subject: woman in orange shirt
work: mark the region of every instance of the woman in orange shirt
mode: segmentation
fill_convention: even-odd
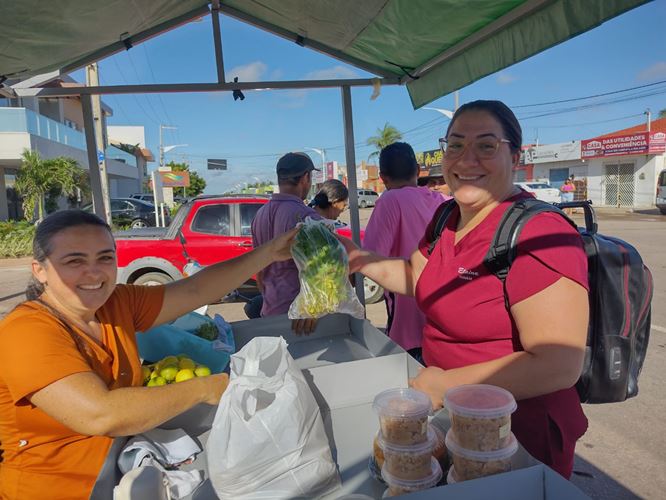
[[[291,259],[290,248],[296,229],[238,258],[207,267],[193,276],[164,286],[148,287],[116,284],[117,265],[114,240],[109,226],[95,215],[77,210],[66,210],[50,215],[38,226],[33,244],[32,281],[26,293],[28,301],[18,306],[0,324],[0,439],[4,454],[0,470],[0,499],[57,499],[88,498],[103,464],[114,437],[137,434],[153,428],[200,403],[217,404],[229,381],[225,373],[160,387],[142,387],[142,373],[134,333],[172,320],[196,308],[217,300],[273,261]]]

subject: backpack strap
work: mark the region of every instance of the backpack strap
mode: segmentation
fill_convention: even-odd
[[[453,198],[442,203],[438,209],[437,218],[433,229],[432,240],[428,248],[428,256],[430,256],[434,250],[436,245],[439,240],[451,214],[456,206],[455,200]]]
[[[517,243],[521,232],[526,223],[535,215],[546,212],[556,213],[561,216],[577,230],[577,225],[559,208],[551,204],[532,198],[517,200],[505,212],[496,230],[490,247],[484,259],[484,266],[501,281],[504,289],[504,298],[506,310],[510,309],[506,287],[506,278],[517,253]]]

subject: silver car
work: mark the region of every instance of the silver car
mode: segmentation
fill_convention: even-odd
[[[374,207],[379,196],[377,192],[369,190],[358,189],[358,204],[360,208]]]
[[[515,182],[514,184],[528,192],[534,194],[537,199],[550,203],[560,203],[560,193],[558,189],[552,187],[546,182],[534,182]]]

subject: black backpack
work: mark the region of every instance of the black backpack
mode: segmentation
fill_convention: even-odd
[[[486,268],[504,283],[517,252],[516,243],[523,227],[535,214],[551,211],[560,215],[579,231],[583,239],[588,261],[590,319],[584,365],[581,376],[576,386],[581,402],[588,403],[600,403],[619,402],[638,395],[638,378],[646,355],[651,325],[651,302],[653,291],[652,276],[635,248],[623,240],[598,234],[596,218],[590,202],[571,202],[554,205],[534,199],[523,199],[513,203],[505,213],[494,235],[493,241],[484,260]],[[434,227],[433,240],[427,253],[431,254],[456,203],[452,200],[442,206]],[[585,228],[577,228],[576,224],[562,212],[561,208],[583,208],[585,213]],[[505,306],[509,308],[507,296],[505,291]]]

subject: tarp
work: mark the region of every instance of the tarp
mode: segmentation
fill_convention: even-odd
[[[283,0],[222,0],[219,7],[222,12],[381,76],[401,77],[406,84],[414,107],[418,107],[590,29],[609,19],[646,2],[641,0]],[[0,0],[0,75],[13,79],[21,79],[55,70],[67,72],[116,52],[207,12],[207,3],[199,0],[22,0]]]

